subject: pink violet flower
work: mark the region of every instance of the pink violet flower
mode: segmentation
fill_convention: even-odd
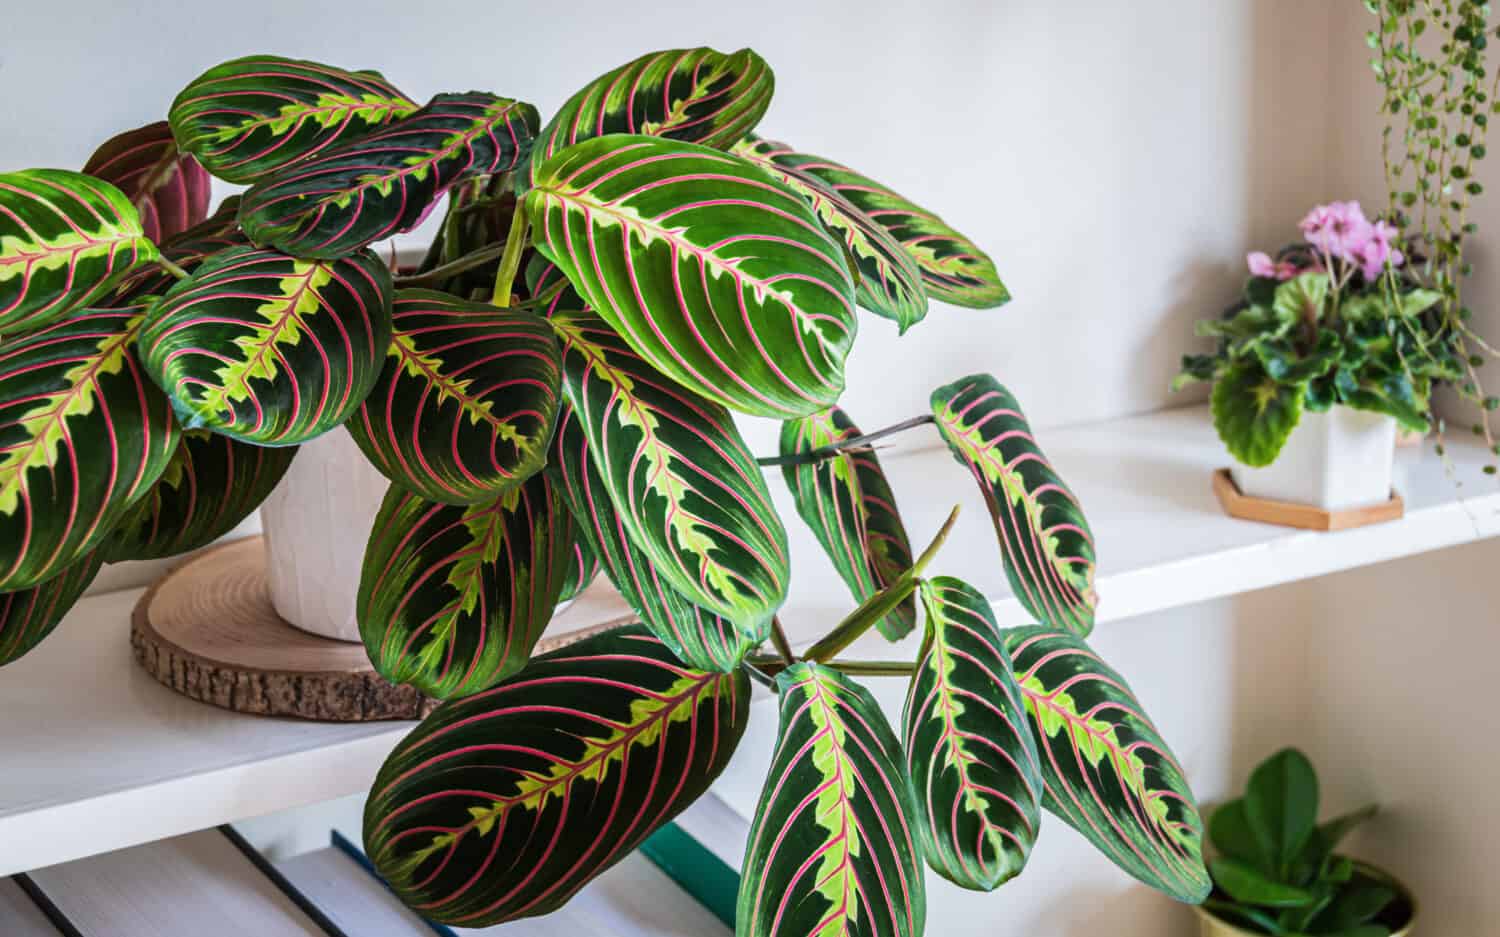
[[[1300,225],[1303,236],[1317,250],[1350,264],[1363,264],[1366,259],[1366,246],[1374,234],[1375,229],[1365,216],[1357,200],[1317,206],[1306,215]]]

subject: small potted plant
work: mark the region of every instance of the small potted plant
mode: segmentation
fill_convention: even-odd
[[[1198,381],[1213,381],[1212,410],[1216,430],[1238,463],[1230,471],[1244,495],[1337,510],[1382,502],[1390,498],[1393,450],[1397,427],[1420,433],[1429,429],[1430,393],[1435,380],[1455,380],[1462,372],[1452,344],[1432,328],[1428,315],[1443,297],[1409,277],[1394,227],[1383,220],[1370,221],[1355,201],[1316,206],[1300,223],[1303,240],[1282,249],[1275,257],[1259,252],[1248,255],[1250,275],[1242,301],[1217,319],[1199,322],[1198,334],[1218,340],[1213,353],[1186,356],[1174,388]]]
[[[1390,873],[1334,852],[1345,835],[1377,812],[1373,804],[1322,823],[1317,822],[1319,794],[1316,772],[1304,753],[1287,748],[1266,759],[1250,776],[1244,796],[1221,805],[1210,817],[1209,837],[1218,855],[1208,863],[1215,890],[1198,909],[1201,937],[1244,937],[1248,935],[1297,935],[1301,937],[1404,937],[1409,934],[1417,907],[1409,892]]]

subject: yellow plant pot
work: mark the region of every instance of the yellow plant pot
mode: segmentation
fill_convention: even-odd
[[[1408,888],[1388,872],[1363,862],[1355,862],[1356,868],[1368,876],[1388,884],[1397,890],[1410,912],[1403,927],[1392,932],[1392,937],[1411,937],[1417,914],[1417,903]],[[1200,937],[1265,937],[1261,932],[1247,929],[1220,918],[1201,906],[1195,908],[1198,917]]]

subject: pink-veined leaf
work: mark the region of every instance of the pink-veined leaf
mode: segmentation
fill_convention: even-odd
[[[79,559],[59,574],[39,584],[23,590],[0,593],[0,667],[24,656],[51,633],[92,582],[102,565],[102,557],[97,549]]]
[[[544,475],[538,475],[484,503],[465,505],[433,504],[393,484],[380,507],[365,554],[358,599],[358,625],[370,659],[380,673],[394,683],[413,685],[429,696],[445,699],[469,695],[487,689],[524,666],[550,618],[565,581],[573,535],[570,516]]]
[[[603,566],[609,578],[641,620],[684,662],[698,669],[727,672],[735,671],[749,651],[763,643],[769,636],[770,620],[765,618],[755,630],[747,632],[725,618],[694,604],[664,578],[647,553],[634,545],[608,492],[607,485],[590,455],[588,443],[575,415],[568,409],[560,419],[548,468],[569,506],[581,541]]]
[[[335,258],[416,226],[450,187],[466,178],[509,171],[528,150],[540,120],[533,105],[478,92],[439,95],[420,110],[377,131],[352,140],[262,179],[243,195],[238,219],[252,242],[302,258]]]
[[[1127,873],[1178,900],[1195,904],[1204,900],[1212,887],[1202,854],[1203,823],[1183,770],[1122,676],[1106,664],[1080,637],[1043,627],[1009,629],[1003,634],[1029,714],[1045,785],[1044,805],[1089,840]]]
[[[149,376],[170,395],[179,417],[188,429],[205,428],[258,445],[297,445],[334,428],[354,413],[379,376],[390,342],[391,274],[386,264],[368,251],[334,261],[302,261],[271,251],[239,246],[215,255],[173,288],[156,304],[139,338],[140,353]]]
[[[909,690],[903,717],[905,759],[921,809],[920,826],[928,862],[939,874],[962,887],[989,892],[1021,872],[1038,834],[1043,783],[1023,697],[1012,672],[1010,659],[988,602],[970,584],[948,576],[922,581],[920,589],[926,614],[926,637]]]
[[[812,530],[857,601],[861,602],[892,583],[912,564],[912,550],[892,492],[873,449],[849,449],[815,462],[783,465],[783,473],[800,515]],[[834,407],[804,418],[783,422],[779,447],[782,456],[808,453],[861,435],[859,429],[841,408]],[[915,598],[908,598],[876,625],[887,638],[895,641],[910,632],[916,623]]]
[[[938,427],[956,460],[969,468],[984,495],[994,522],[1008,578],[1017,600],[1040,621],[1085,637],[1092,629],[1098,597],[1094,585],[1096,561],[1092,534],[1076,497],[1047,461],[1015,397],[990,375],[978,373],[933,391],[931,403]]]
[[[835,403],[844,386],[844,363],[856,333],[853,284],[843,251],[797,193],[747,161],[701,146],[653,137],[614,135],[588,140],[564,150],[536,167],[535,184],[524,200],[540,252],[557,264],[585,301],[654,368],[699,395],[747,413],[784,419],[810,414]]]
[[[926,897],[916,824],[919,811],[897,739],[869,692],[847,677],[818,663],[798,662],[777,677],[780,721],[777,744],[748,840],[738,900],[736,934],[740,937],[803,937],[807,936],[920,937],[924,930]]]
[[[816,179],[852,204],[858,211],[885,229],[909,252],[920,269],[925,290],[934,299],[970,308],[989,308],[1007,303],[1010,297],[990,258],[971,240],[957,231],[935,214],[919,206],[884,185],[831,160],[795,151],[785,144],[765,141],[758,153],[790,172]]]
[[[564,393],[588,442],[588,451],[604,485],[597,496],[611,501],[631,543],[647,557],[654,572],[691,602],[725,618],[745,633],[764,635],[770,618],[784,601],[789,575],[786,534],[772,503],[764,476],[727,411],[666,379],[641,358],[600,319],[587,313],[558,311],[548,321],[560,336],[564,350]]]
[[[209,175],[191,155],[179,153],[168,122],[160,121],[119,134],[104,143],[89,159],[81,171],[116,185],[136,207],[146,237],[158,244],[199,224],[207,218],[211,192]]]
[[[419,106],[374,71],[350,71],[319,63],[266,55],[253,55],[222,63],[201,74],[175,98],[168,120],[180,148],[194,155],[207,170],[226,181],[249,184],[279,169],[293,165],[339,143],[363,135],[417,110]]]
[[[539,471],[545,463],[560,398],[561,362],[557,340],[545,322],[533,313],[462,300],[436,291],[408,289],[396,293],[392,316],[393,333],[382,374],[347,427],[365,455],[389,479],[429,500],[452,504],[487,502]]]
[[[142,308],[115,310],[89,310],[0,346],[0,591],[26,590],[66,571],[110,535],[137,500],[144,497],[164,471],[181,438],[169,403],[148,380],[131,349],[141,324]]]
[[[666,137],[726,150],[753,129],[767,110],[774,91],[774,75],[765,61],[750,48],[726,54],[707,47],[651,52],[596,78],[566,101],[539,135],[534,160],[535,164],[580,141],[609,134],[635,134]]]
[[[157,248],[144,234],[138,213],[124,193],[107,182],[79,173],[46,168],[0,174],[0,333],[7,337],[42,327],[107,296],[128,274],[158,258]]]
[[[607,631],[534,659],[522,672],[485,693],[441,705],[398,745],[377,775],[364,811],[366,854],[403,902],[425,918],[466,927],[481,927],[556,910],[598,874],[612,866],[703,794],[727,763],[745,729],[750,692],[744,671],[727,674],[688,669],[640,625]]]
[[[799,172],[772,158],[785,151],[784,145],[750,137],[735,145],[731,152],[760,166],[803,196],[824,225],[843,242],[854,265],[856,275],[856,298],[860,306],[878,315],[896,322],[901,333],[926,316],[928,305],[921,272],[914,256],[885,229],[832,187],[815,176]]]

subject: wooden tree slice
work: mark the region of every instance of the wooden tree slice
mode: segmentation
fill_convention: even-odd
[[[239,712],[342,722],[421,718],[436,704],[411,687],[391,684],[373,671],[362,645],[327,639],[296,628],[276,614],[266,586],[264,538],[252,537],[210,549],[186,561],[156,582],[139,600],[132,615],[131,643],[136,661],[160,683],[190,698]],[[558,647],[634,618],[622,599],[598,582],[554,620],[536,653]]]

